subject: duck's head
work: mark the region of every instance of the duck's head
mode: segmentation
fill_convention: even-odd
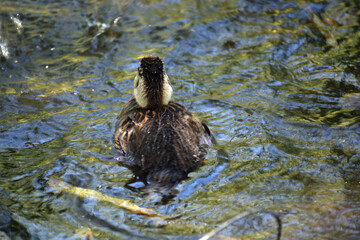
[[[136,100],[140,107],[153,109],[165,105],[167,105],[171,98],[172,92],[172,88],[169,82],[169,78],[165,72],[165,67],[163,61],[158,57],[148,56],[141,59],[139,65],[138,72],[134,80],[134,95]]]

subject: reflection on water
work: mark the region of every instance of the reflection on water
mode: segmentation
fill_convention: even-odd
[[[356,239],[360,234],[360,179],[358,174],[360,169],[360,5],[357,0],[299,1],[114,1],[12,1],[4,0],[0,11],[0,239],[84,239],[89,230],[95,239],[126,239],[133,238],[196,239],[215,228],[238,213],[251,210],[255,213],[242,218],[217,234],[216,238],[272,239],[276,238],[276,223],[264,210],[279,214],[283,223],[283,239]],[[131,191],[123,186],[132,176],[131,171],[117,165],[111,141],[116,117],[132,94],[132,82],[140,56],[149,54],[158,55],[164,58],[174,89],[174,99],[183,104],[208,124],[218,143],[210,150],[206,165],[177,187],[178,195],[166,205],[150,205],[163,215],[182,215],[179,219],[167,222],[159,229],[153,220],[92,199],[81,199],[73,195],[54,191],[45,184],[51,176],[56,176],[75,186],[96,190],[107,195],[128,199],[141,206],[148,207],[145,194]]]

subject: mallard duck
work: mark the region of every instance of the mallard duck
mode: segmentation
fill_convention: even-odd
[[[173,91],[169,81],[169,78],[165,71],[165,66],[163,62],[159,57],[148,56],[141,59],[139,65],[137,74],[134,80],[134,95],[126,104],[117,119],[114,140],[115,147],[125,155],[121,163],[128,167],[145,184],[156,184],[173,185],[185,179],[189,173],[199,168],[202,164],[204,160],[206,152],[206,145],[210,145],[211,135],[209,128],[197,118],[192,115],[186,108],[179,104],[171,101],[171,96]]]

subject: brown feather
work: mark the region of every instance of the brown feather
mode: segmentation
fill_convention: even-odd
[[[122,111],[117,120],[114,138],[115,147],[124,153],[128,160],[127,165],[129,165],[135,174],[141,173],[145,181],[153,183],[175,184],[186,178],[188,173],[197,169],[202,163],[205,157],[206,150],[202,144],[210,144],[210,132],[207,126],[189,112],[182,106],[173,102],[169,102],[169,104],[151,110],[142,108],[137,104],[135,99],[131,98]]]

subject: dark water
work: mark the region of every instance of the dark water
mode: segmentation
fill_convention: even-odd
[[[278,214],[283,222],[283,239],[360,239],[360,4],[359,0],[239,1],[134,1],[70,0],[58,1],[36,0],[2,0],[0,11],[0,239],[84,239],[89,230],[95,239],[141,239],[146,237],[156,239],[197,239],[237,214],[253,211],[217,234],[215,239],[276,239],[276,221],[266,211]],[[133,176],[130,171],[116,164],[117,154],[112,145],[115,118],[132,94],[132,83],[141,55],[159,55],[164,59],[174,90],[174,99],[187,107],[197,116],[207,122],[218,143],[210,149],[206,165],[177,187],[178,193],[167,205],[149,205],[144,194],[131,191],[123,186]],[[52,175],[76,186],[95,190],[108,195],[128,199],[141,206],[154,208],[162,214],[181,215],[179,219],[162,223],[158,228],[153,219],[134,214],[109,204],[56,191],[45,184]]]

